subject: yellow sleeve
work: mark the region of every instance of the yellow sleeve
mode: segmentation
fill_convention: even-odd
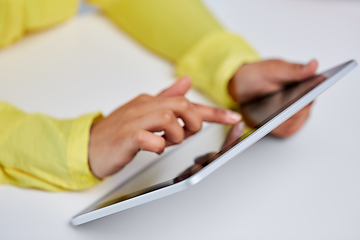
[[[33,31],[43,30],[66,20],[75,14],[77,10],[78,0],[0,0],[0,48],[10,44],[22,37],[25,33]]]
[[[59,120],[40,114],[26,114],[9,104],[4,102],[0,102],[0,183],[16,185],[22,187],[42,189],[50,191],[79,190],[93,186],[100,181],[92,174],[88,164],[88,154],[89,132],[91,126],[93,122],[98,120],[102,117],[100,113],[85,115],[73,120]]]
[[[247,42],[237,35],[225,31],[207,10],[199,0],[88,0],[88,2],[98,5],[102,9],[103,13],[107,16],[116,24],[142,44],[153,51],[174,62],[177,76],[190,75],[193,80],[194,86],[208,95],[221,105],[227,107],[231,107],[234,103],[227,90],[228,83],[238,68],[244,63],[258,61],[259,57],[255,51],[251,48]]]
[[[136,39],[150,49],[175,63],[177,76],[190,75],[193,79],[195,86],[224,106],[230,107],[233,102],[227,91],[228,82],[240,65],[244,63],[258,60],[258,56],[252,48],[241,38],[224,30],[198,0],[88,0],[100,6],[107,16]],[[87,163],[89,130],[92,123],[100,114],[86,115],[74,120],[58,120],[39,114],[26,114],[6,103],[0,103],[0,183],[4,183],[53,191],[82,189],[92,186],[98,181],[92,174]],[[20,38],[27,32],[45,29],[63,21],[75,14],[77,7],[77,0],[0,0],[0,48],[8,45]]]

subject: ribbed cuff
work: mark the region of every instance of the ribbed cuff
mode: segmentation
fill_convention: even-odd
[[[92,114],[84,115],[74,120],[71,130],[68,143],[67,150],[67,163],[72,181],[74,186],[72,190],[78,190],[88,188],[93,186],[100,181],[99,179],[94,176],[90,169],[88,162],[88,149],[89,145],[90,129],[93,123],[99,120],[103,117],[101,113],[94,113]]]
[[[260,60],[259,55],[243,39],[236,35],[222,30],[210,33],[204,37],[188,51],[184,54],[176,64],[176,75],[179,76],[189,75],[193,80],[193,85],[201,91],[205,93],[223,107],[231,108],[237,105],[228,92],[228,84],[230,80],[241,65],[247,63],[255,62]]]

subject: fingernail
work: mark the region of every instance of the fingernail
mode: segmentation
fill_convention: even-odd
[[[235,122],[239,122],[240,121],[242,117],[239,113],[228,110],[227,111],[227,118],[230,120]]]

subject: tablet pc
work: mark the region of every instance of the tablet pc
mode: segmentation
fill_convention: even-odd
[[[202,146],[200,141],[197,146],[191,146],[194,151],[195,153],[191,155],[193,150],[184,152],[185,154],[176,153],[182,160],[175,163],[180,166],[177,170],[168,172],[166,181],[151,186],[138,191],[127,194],[119,193],[119,189],[116,189],[71,219],[72,225],[79,225],[112,214],[158,199],[165,197],[186,189],[194,185],[216,170],[228,161],[255,143],[293,115],[311,102],[319,95],[353,69],[357,64],[354,59],[315,76],[300,82],[295,82],[286,86],[277,92],[266,95],[246,103],[241,104],[240,111],[247,124],[251,126],[250,130],[244,132],[241,137],[223,147],[218,151],[212,149],[210,154],[203,154],[207,152],[197,152]],[[160,161],[166,161],[169,155]],[[199,158],[200,153],[203,157]]]

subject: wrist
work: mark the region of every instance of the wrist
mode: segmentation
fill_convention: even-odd
[[[92,144],[93,131],[93,127],[94,129],[95,124],[93,124],[90,129],[89,143],[88,146],[88,162],[89,168],[92,173],[96,178],[101,179],[94,171],[94,168],[92,162],[92,146],[91,142]]]

